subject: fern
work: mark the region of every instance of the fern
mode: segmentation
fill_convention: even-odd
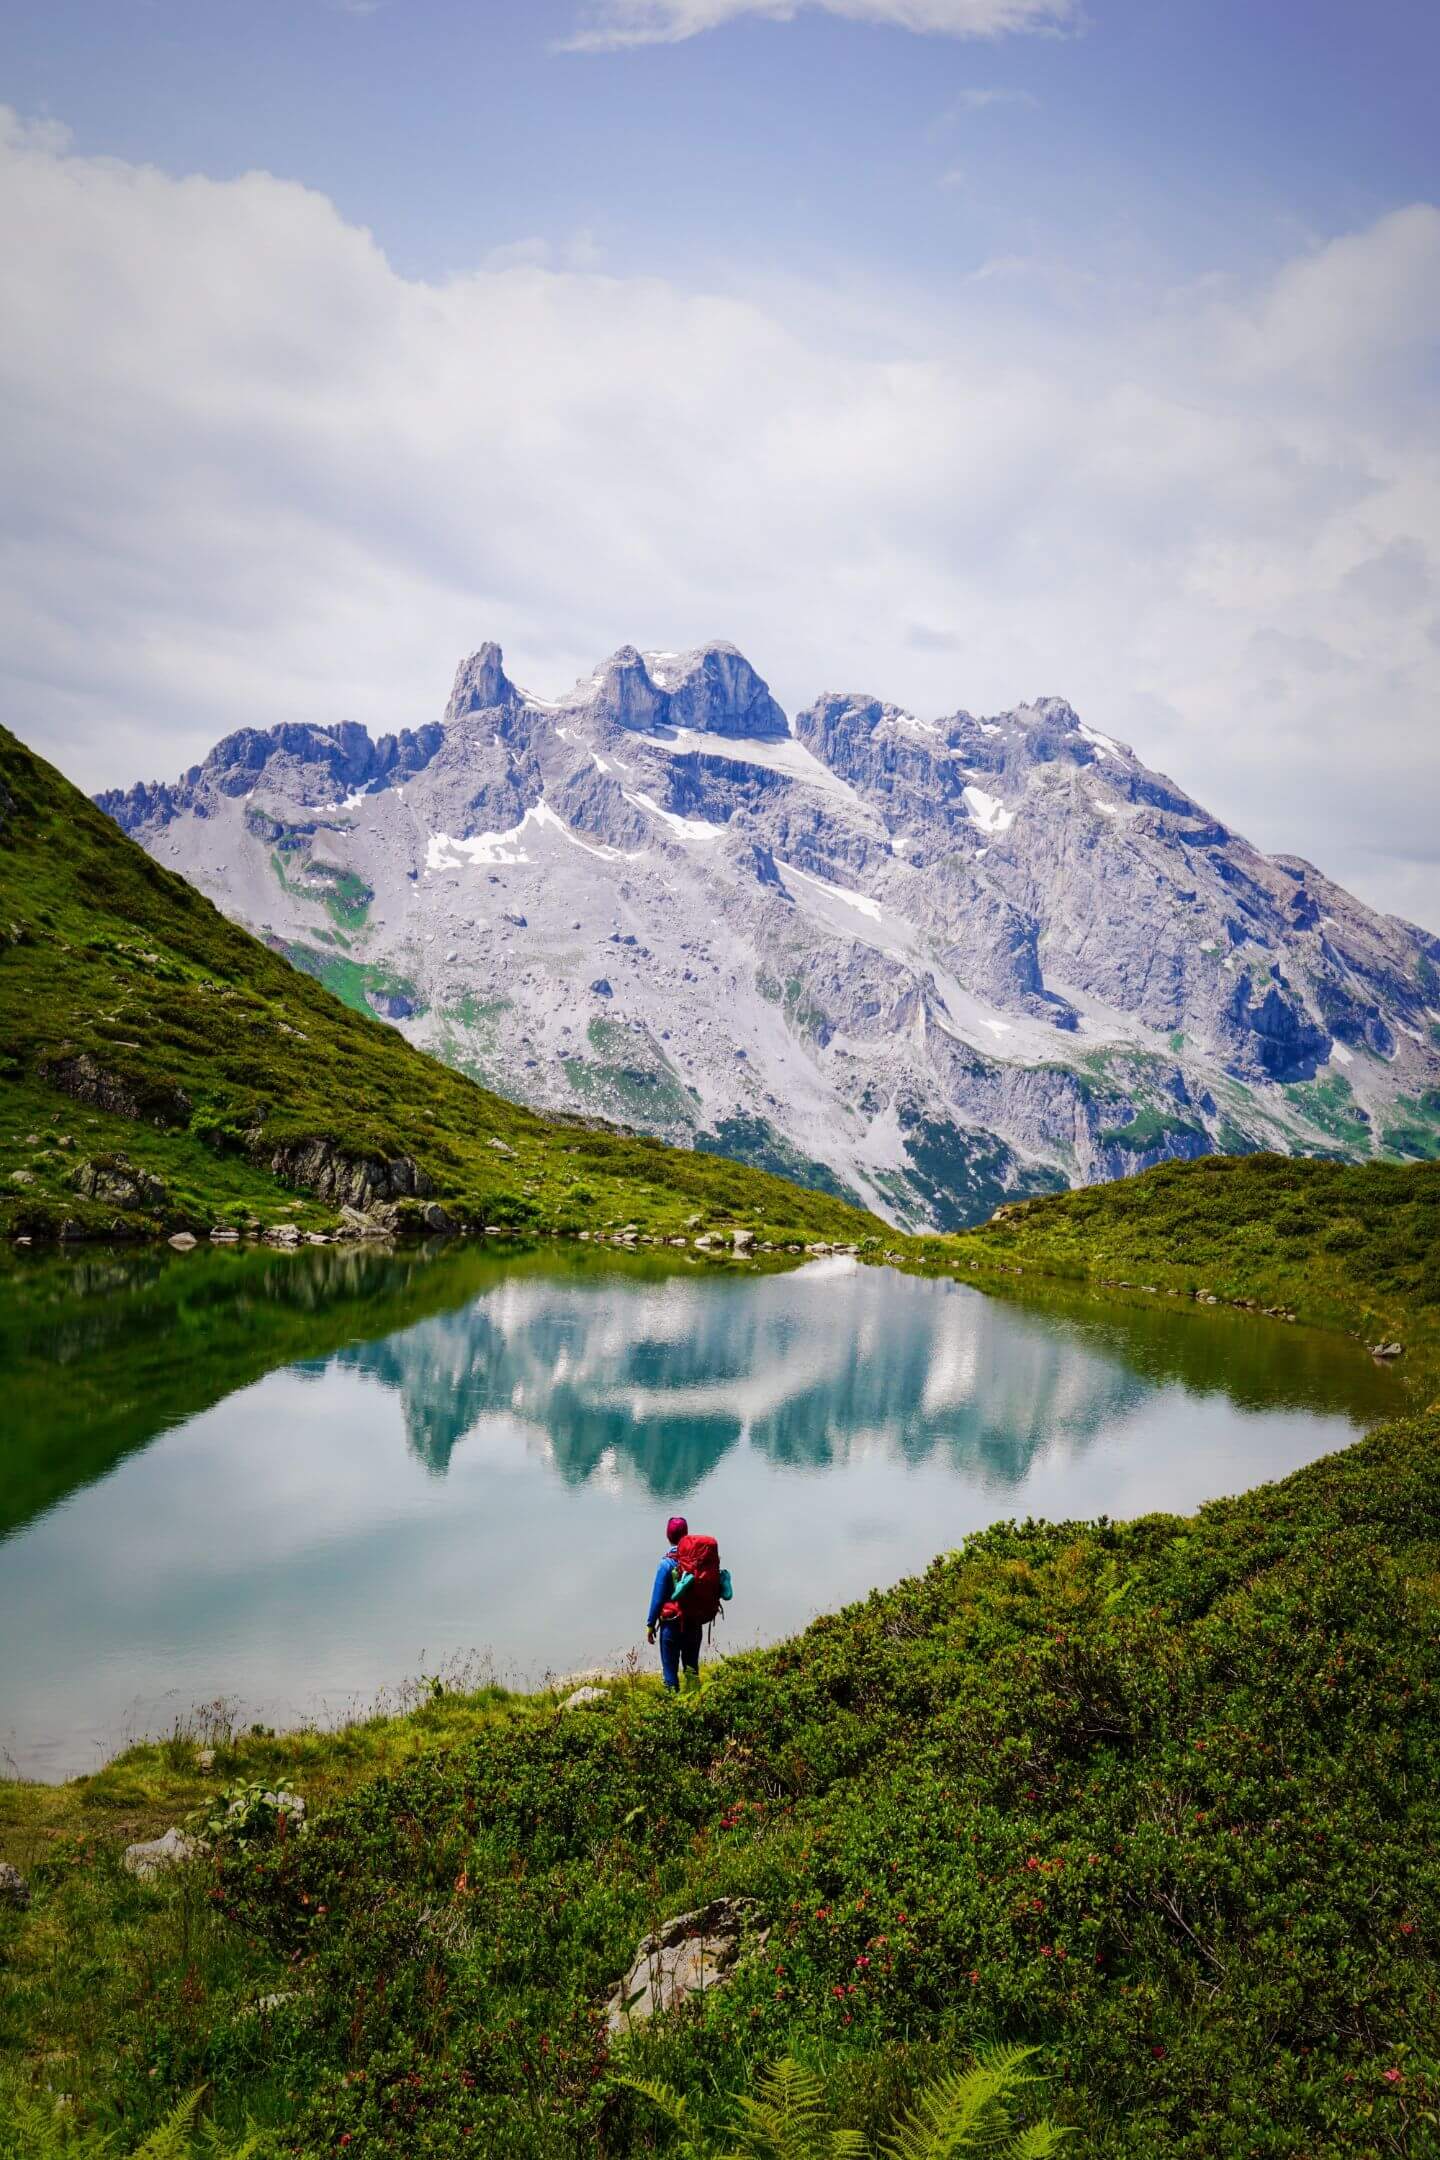
[[[134,2152],[131,2160],[189,2160],[191,2145],[189,2132],[204,2088],[199,2088],[179,2103],[167,2118]]]
[[[198,2160],[202,2149],[208,2160],[258,2160],[262,2141],[254,2134],[238,2147],[208,2125],[201,2129],[202,2147],[194,2146],[191,2135],[203,2087],[182,2100],[163,2121],[135,2147],[119,2147],[113,2135],[79,2128],[63,2109],[47,2108],[30,2101],[13,2102],[9,2120],[0,2126],[0,2160]]]
[[[1003,2045],[981,2051],[971,2068],[941,2077],[922,2091],[910,2112],[881,2145],[883,2160],[947,2160],[988,2147],[994,2149],[1011,2126],[1013,2095],[1034,2080],[1021,2075],[1022,2067],[1036,2052],[1031,2046]],[[1033,2155],[1019,2155],[1015,2139],[998,2147],[1008,2160],[1033,2160]],[[1061,2133],[1046,2125],[1047,2134],[1057,2143]]]
[[[879,2147],[879,2160],[963,2160],[963,2156],[985,2153],[997,2160],[1048,2160],[1068,2133],[1047,2120],[1014,2130],[1013,2103],[1020,2090],[1036,2081],[1021,2071],[1036,2050],[1011,2044],[984,2050],[969,2068],[941,2077],[926,2087]],[[613,2082],[646,2098],[679,2134],[679,2160],[869,2160],[863,2135],[828,2123],[829,2097],[821,2078],[790,2057],[762,2071],[755,2095],[737,2095],[732,2105],[734,2145],[724,2149],[710,2141],[683,2095],[667,2084],[621,2074]]]
[[[769,2160],[863,2160],[863,2142],[856,2133],[826,2127],[827,2097],[822,2080],[792,2058],[785,2058],[761,2072],[757,2096],[738,2096],[735,2103],[744,2159]]]
[[[1009,2160],[1049,2160],[1049,2156],[1059,2151],[1061,2140],[1069,2134],[1065,2129],[1046,2120],[1029,2126],[1019,2134],[1010,2147]]]
[[[647,2099],[676,2131],[680,2139],[680,2160],[711,2160],[711,2149],[707,2147],[705,2135],[684,2096],[666,2082],[619,2074],[612,2082]]]

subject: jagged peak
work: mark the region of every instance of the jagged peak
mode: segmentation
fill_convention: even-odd
[[[459,663],[445,715],[447,722],[453,722],[469,713],[495,709],[508,703],[514,695],[513,688],[504,672],[501,646],[492,639]]]
[[[791,734],[788,719],[755,669],[734,645],[719,639],[685,651],[652,649],[644,651],[625,644],[578,683],[565,703],[599,703],[611,720],[632,728],[670,726],[744,739],[785,739]]]
[[[1048,695],[1026,701],[1018,710],[1024,714],[1033,714],[1046,721],[1070,730],[1082,730],[1084,725],[1072,705],[1063,697]]]

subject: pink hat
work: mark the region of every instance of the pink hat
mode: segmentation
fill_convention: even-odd
[[[688,1523],[685,1517],[678,1515],[669,1518],[666,1527],[666,1536],[673,1543],[688,1534]]]

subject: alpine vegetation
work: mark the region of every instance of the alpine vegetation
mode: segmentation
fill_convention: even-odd
[[[1123,1176],[1170,1158],[1266,1149],[1359,1161],[1440,1156],[1440,938],[1364,906],[1304,860],[1263,855],[1135,753],[1052,696],[993,717],[922,718],[871,695],[825,694],[791,723],[751,665],[729,644],[678,653],[622,648],[557,701],[517,688],[492,643],[462,662],[443,720],[375,739],[355,724],[241,730],[179,779],[97,798],[128,833],[349,1001],[499,1092],[539,1109],[601,1116],[693,1149],[727,1155],[865,1205],[906,1228],[955,1228],[985,1218],[999,1200]]]

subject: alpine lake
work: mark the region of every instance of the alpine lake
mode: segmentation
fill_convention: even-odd
[[[1110,1303],[1051,1285],[994,1289],[830,1256],[784,1267],[565,1245],[498,1249],[493,1242],[439,1248],[133,1248],[17,1257],[0,1274],[0,1772],[50,1780],[90,1770],[128,1741],[221,1725],[335,1723],[445,1678],[523,1685],[639,1654],[651,1581],[672,1511],[718,1538],[737,1596],[715,1631],[714,1653],[775,1639],[912,1571],[993,1520],[1177,1512],[1284,1475],[1407,1405],[1403,1379],[1348,1340],[1265,1319],[1153,1298]]]

